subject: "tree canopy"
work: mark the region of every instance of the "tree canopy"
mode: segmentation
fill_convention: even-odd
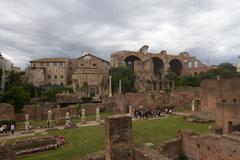
[[[134,86],[135,77],[134,73],[131,69],[126,66],[121,66],[119,67],[112,67],[109,72],[112,77],[112,86],[113,92],[117,92],[117,91],[119,87],[119,80],[121,80],[121,88],[123,93],[130,92],[136,92],[136,90]]]
[[[238,73],[236,68],[233,64],[229,63],[221,63],[217,68],[209,70],[209,71],[198,73],[200,74],[192,75],[184,75],[176,77],[169,73],[170,80],[175,80],[176,86],[199,86],[201,81],[207,79],[216,79],[218,75],[221,78],[228,78],[239,77],[240,79],[240,73]]]

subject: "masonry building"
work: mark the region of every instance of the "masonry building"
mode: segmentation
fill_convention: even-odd
[[[57,57],[59,58],[46,58],[38,59],[30,61],[30,65],[28,69],[27,67],[26,74],[26,76],[27,80],[33,84],[34,86],[57,85],[63,85],[65,86],[71,83],[71,76],[69,76],[69,73],[71,60],[67,58],[61,58]]]
[[[195,74],[206,71],[209,68],[194,56],[190,56],[187,52],[183,52],[178,55],[170,55],[164,50],[158,53],[154,53],[148,52],[149,46],[145,45],[138,51],[125,51],[125,50],[114,53],[111,56],[111,66],[116,67],[123,65],[126,65],[133,70],[136,76],[136,86],[140,91],[157,90],[157,91],[168,88],[171,88],[173,84],[166,81],[166,77],[169,72],[173,72],[178,75]]]
[[[107,61],[88,53],[86,53],[81,57],[79,57],[76,61],[76,68],[72,76],[74,92],[82,94],[84,96],[90,96],[95,97],[99,95],[108,95],[108,71],[110,67],[110,63]]]

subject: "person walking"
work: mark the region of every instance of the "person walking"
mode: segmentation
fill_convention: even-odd
[[[15,125],[13,124],[11,124],[11,127],[10,127],[12,135],[14,135],[15,127]]]

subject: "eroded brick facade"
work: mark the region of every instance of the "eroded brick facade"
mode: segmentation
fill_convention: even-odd
[[[136,76],[136,81],[135,86],[141,91],[161,90],[165,89],[167,85],[171,88],[174,84],[170,83],[166,85],[164,81],[162,81],[166,79],[166,75],[170,72],[174,72],[178,75],[187,74],[196,74],[208,70],[208,67],[195,57],[190,56],[187,52],[180,53],[179,55],[169,55],[166,51],[162,51],[158,53],[151,53],[147,51],[149,47],[145,45],[138,51],[121,51],[111,54],[111,66],[116,67],[123,65],[126,65],[131,68],[134,72]]]

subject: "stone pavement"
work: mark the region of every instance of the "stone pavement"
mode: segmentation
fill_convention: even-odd
[[[63,125],[60,126],[57,126],[53,128],[44,128],[34,129],[30,130],[34,132],[30,133],[23,133],[25,134],[21,133],[24,131],[16,131],[13,136],[12,134],[11,136],[10,132],[8,136],[4,136],[0,137],[0,141],[5,140],[20,138],[25,137],[34,136],[36,134],[47,134],[49,131],[54,130],[62,130],[66,127]],[[105,122],[102,119],[100,122],[92,121],[86,121],[86,123],[84,124],[80,123],[82,122],[76,123],[77,127],[81,127],[96,126],[101,124]]]

